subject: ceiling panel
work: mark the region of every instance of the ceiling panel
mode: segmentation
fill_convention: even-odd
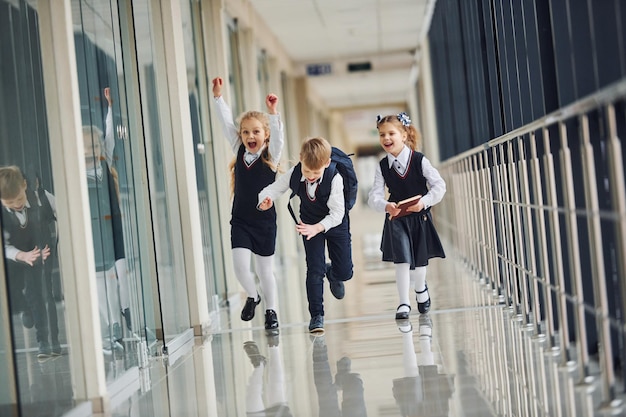
[[[427,15],[435,0],[255,0],[250,3],[277,37],[293,61],[304,70],[308,63],[329,63],[333,66],[331,74],[311,78],[311,86],[330,108],[337,108],[402,102],[407,99],[409,79],[415,56],[425,25],[429,24]],[[372,70],[367,72],[346,73],[347,62],[372,62]]]

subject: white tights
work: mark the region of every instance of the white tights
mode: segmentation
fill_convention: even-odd
[[[233,248],[233,254],[234,268],[237,279],[246,292],[248,297],[257,299],[258,295],[255,278],[255,272],[259,279],[261,291],[264,296],[265,304],[266,309],[276,310],[277,287],[273,271],[274,255],[266,256],[262,256],[254,254],[248,248]],[[251,262],[254,258],[254,273],[251,268]]]
[[[410,298],[410,288],[412,283],[416,292],[420,292],[424,290],[426,285],[426,267],[417,267],[413,270],[410,270],[410,266],[407,262],[400,264],[395,264],[395,271],[397,288],[399,299],[399,304],[411,305]],[[416,295],[419,302],[425,302],[428,298],[428,291]],[[409,311],[407,307],[403,306],[397,311]]]

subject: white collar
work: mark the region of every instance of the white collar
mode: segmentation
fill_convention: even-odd
[[[387,156],[389,168],[392,168],[393,164],[393,163],[396,159],[402,166],[406,168],[408,166],[408,162],[411,155],[411,150],[405,145],[400,153],[395,158],[392,154],[388,153]]]
[[[256,153],[252,153],[247,150],[244,146],[245,150],[244,154],[247,155],[254,156],[255,158],[255,159],[259,157],[265,148],[266,146],[265,142],[262,147]]]

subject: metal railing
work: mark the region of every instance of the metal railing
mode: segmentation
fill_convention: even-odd
[[[591,96],[446,161],[439,168],[448,185],[446,200],[439,211],[439,228],[472,273],[494,295],[486,301],[477,296],[472,302],[476,304],[502,304],[511,311],[512,318],[547,344],[548,349],[559,354],[561,365],[577,368],[581,384],[597,376],[602,382],[602,403],[610,405],[616,402],[616,359],[624,366],[626,353],[626,192],[621,135],[626,135],[626,80],[622,80]],[[599,375],[590,375],[590,351],[595,354],[597,348]]]

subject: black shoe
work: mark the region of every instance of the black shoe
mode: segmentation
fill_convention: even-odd
[[[119,343],[123,342],[123,338],[122,329],[119,323],[114,323],[112,326],[112,334],[113,340],[114,340]]]
[[[332,274],[332,267],[330,263],[326,263],[326,276],[329,282],[332,295],[337,299],[343,299],[345,295],[345,287],[342,281],[335,280]]]
[[[322,315],[316,315],[311,318],[309,326],[309,331],[312,333],[320,333],[324,332],[324,316]]]
[[[337,372],[335,376],[335,385],[338,389],[342,389],[345,377],[351,372],[351,362],[350,358],[346,357],[342,357],[341,359],[337,361]]]
[[[247,297],[246,302],[243,309],[241,313],[241,319],[244,321],[249,321],[253,319],[255,314],[255,309],[257,305],[261,302],[261,297],[257,295],[258,299],[256,300],[251,297]]]
[[[37,356],[38,359],[45,359],[50,357],[51,355],[51,350],[49,345],[48,342],[39,342],[39,348]]]
[[[34,327],[34,320],[32,314],[32,313],[29,309],[22,311],[21,317],[22,323],[24,327],[30,329]]]
[[[275,347],[279,346],[279,333],[277,332],[272,331],[266,333],[268,343],[268,347]]]
[[[57,341],[55,342],[53,342],[51,346],[51,356],[61,356],[63,353],[62,348],[59,342]]]
[[[129,308],[124,308],[121,313],[125,320],[125,323],[128,330],[132,332],[132,327],[131,316]]]
[[[396,321],[397,320],[408,320],[409,318],[410,313],[411,309],[411,306],[407,304],[400,304],[397,309],[395,316]],[[409,311],[403,311],[401,312],[397,310],[404,306],[408,307]]]
[[[265,364],[266,358],[261,355],[256,342],[252,341],[248,341],[244,343],[244,350],[251,361],[251,362],[255,368],[260,366],[261,364]]]
[[[275,311],[271,309],[267,309],[265,313],[265,329],[269,330],[273,329],[277,329],[279,326],[278,320],[277,319],[277,315]]]
[[[325,342],[325,338],[323,333],[310,334],[310,338],[313,343],[313,349],[312,354],[314,362],[327,362],[328,360],[327,347]]]
[[[416,299],[418,308],[418,310],[421,314],[425,314],[429,311],[431,306],[431,303],[430,294],[428,298],[425,302],[421,302],[417,301],[417,294],[421,294],[428,291],[428,287],[426,286],[425,285],[425,289],[421,291],[415,291],[416,295]]]
[[[403,320],[396,323],[398,324],[398,328],[401,333],[407,333],[412,332],[413,328],[411,322],[408,320]]]

